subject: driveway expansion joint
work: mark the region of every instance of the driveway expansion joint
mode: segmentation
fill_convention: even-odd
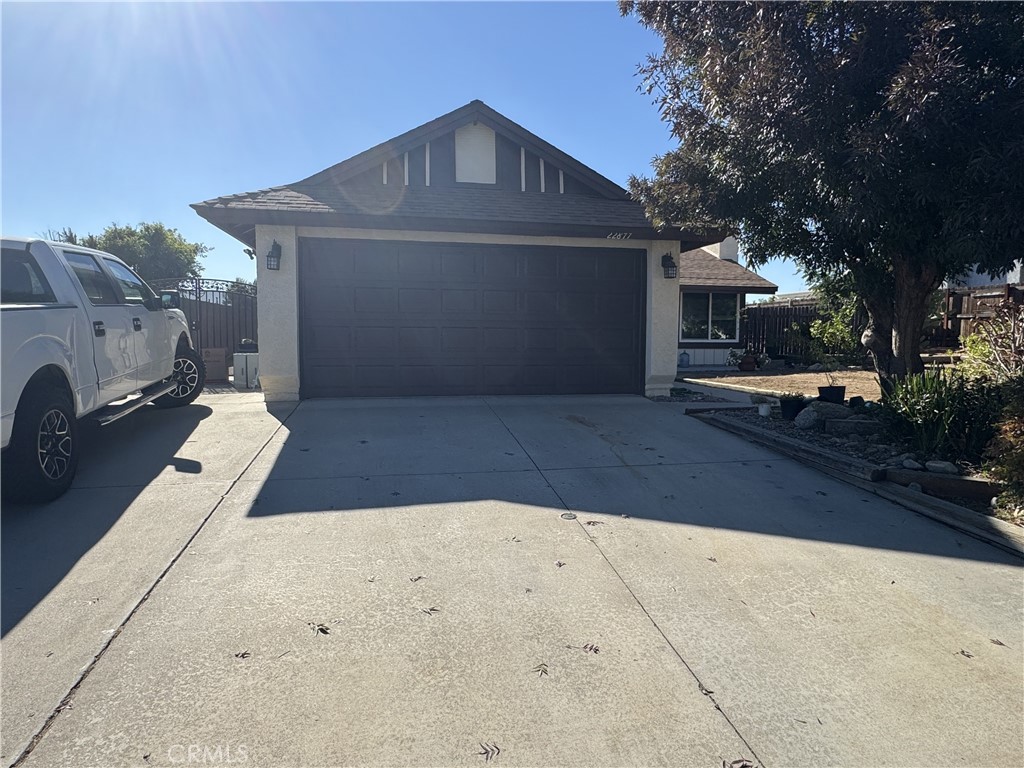
[[[615,567],[596,538],[588,531],[584,521],[577,516],[574,522],[587,540],[594,544],[608,566],[672,651],[696,682],[700,691],[709,699],[714,707],[722,716],[736,735],[750,752],[759,767],[765,768],[765,764],[747,739],[713,696],[713,692],[707,688],[633,590]],[[546,475],[499,414],[487,403],[490,410],[529,459],[552,492],[568,513],[573,511],[554,487]],[[633,468],[633,465],[614,465],[607,468]],[[709,463],[732,464],[741,462],[731,461],[729,462],[706,462]],[[671,465],[650,465],[654,466],[673,466]]]
[[[243,476],[282,428],[295,411],[294,407],[282,420],[267,439],[230,483],[227,489],[218,499],[196,528],[152,583],[102,645],[98,651],[83,669],[69,690],[31,738],[28,744],[9,766],[15,768],[23,764],[43,739],[59,715],[64,711],[71,708],[74,698],[93,670],[125,628],[185,553]]]

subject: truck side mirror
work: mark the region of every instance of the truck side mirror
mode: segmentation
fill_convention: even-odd
[[[179,292],[176,290],[161,290],[159,295],[161,303],[163,309],[180,309],[181,304]]]

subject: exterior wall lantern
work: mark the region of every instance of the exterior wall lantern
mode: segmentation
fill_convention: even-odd
[[[667,253],[662,256],[661,264],[663,268],[665,279],[676,279],[678,276],[678,268],[676,263],[673,259],[671,253]]]
[[[280,270],[282,251],[281,245],[274,239],[270,250],[266,256],[266,265],[268,270]]]

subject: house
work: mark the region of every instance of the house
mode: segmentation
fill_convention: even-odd
[[[1024,284],[1024,261],[1016,261],[1007,273],[994,277],[984,273],[980,273],[972,269],[954,279],[948,280],[944,287],[952,289],[960,287],[972,288],[989,287]]]
[[[684,273],[694,251],[722,239],[722,234],[655,230],[627,191],[481,102],[474,102],[296,183],[208,200],[192,206],[201,216],[255,250],[258,265],[261,384],[268,400],[347,396],[606,393],[666,394],[675,377],[680,298],[675,269],[682,257]],[[724,290],[737,302],[747,283],[730,279]]]
[[[695,366],[720,366],[725,364],[730,350],[743,347],[746,341],[742,338],[741,314],[746,302],[746,294],[775,294],[777,286],[737,263],[738,247],[735,238],[730,237],[719,243],[681,253],[679,268],[679,329],[678,348],[680,365]]]

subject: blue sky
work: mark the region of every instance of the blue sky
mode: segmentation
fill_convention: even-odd
[[[226,278],[256,274],[240,243],[201,219],[188,205],[204,199],[296,181],[477,98],[623,186],[631,174],[648,174],[651,158],[672,148],[673,142],[649,97],[637,92],[636,66],[659,48],[659,39],[633,20],[620,17],[615,3],[154,3],[76,4],[2,3],[2,222],[4,234],[35,236],[67,226],[80,233],[101,231],[107,224],[160,221],[215,249],[205,261],[206,276]],[[803,283],[788,263],[776,262],[760,270],[784,291],[801,289]]]

